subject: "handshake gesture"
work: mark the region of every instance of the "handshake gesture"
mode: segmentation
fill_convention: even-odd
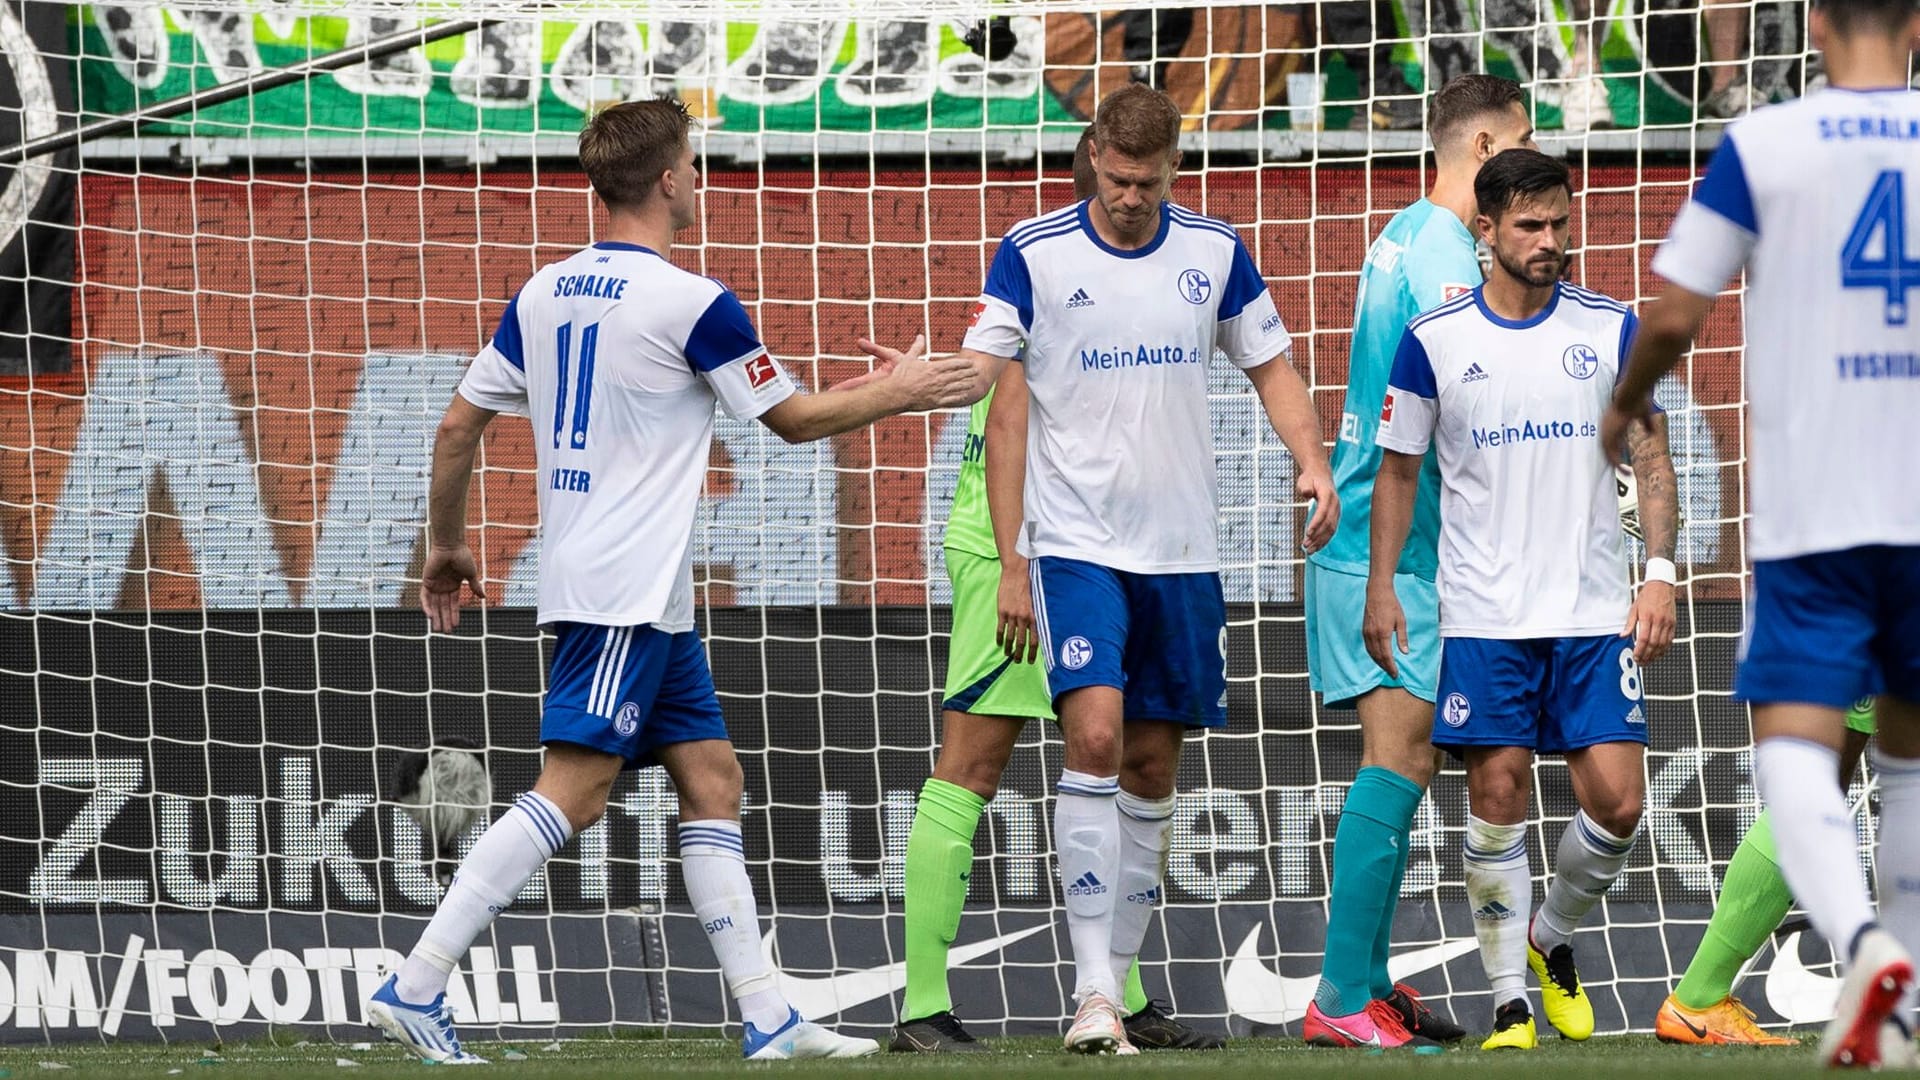
[[[984,389],[975,392],[979,377],[973,362],[957,355],[934,359],[927,359],[925,335],[916,335],[908,349],[903,352],[861,337],[858,346],[875,360],[875,367],[871,372],[836,385],[835,390],[845,390],[876,383],[887,389],[890,402],[900,411],[921,411],[969,405],[984,395]]]

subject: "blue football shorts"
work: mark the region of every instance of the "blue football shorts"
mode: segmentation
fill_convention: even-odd
[[[540,742],[573,744],[621,757],[629,769],[654,764],[654,750],[676,743],[729,738],[698,631],[666,633],[650,625],[620,627],[561,622],[552,626],[557,638],[542,715]]]
[[[1218,573],[1134,574],[1067,557],[1041,556],[1030,563],[1036,617],[1044,656],[1049,694],[1056,708],[1062,695],[1089,686],[1110,686],[1123,691],[1126,719],[1169,721],[1200,728],[1224,727],[1226,720],[1226,618],[1224,596]]]

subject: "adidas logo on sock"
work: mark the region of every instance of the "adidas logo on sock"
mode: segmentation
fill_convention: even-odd
[[[1067,300],[1065,307],[1069,309],[1089,307],[1094,306],[1094,302],[1083,288],[1079,288]]]
[[[1466,383],[1485,380],[1490,376],[1476,362],[1471,364],[1460,381]]]
[[[1503,921],[1515,917],[1516,912],[1494,899],[1474,911],[1473,915],[1475,919],[1485,921]]]
[[[1161,896],[1160,886],[1155,886],[1147,890],[1126,895],[1126,901],[1130,903],[1151,905],[1159,903]]]
[[[1072,896],[1104,894],[1107,890],[1107,886],[1098,879],[1092,872],[1088,871],[1066,888],[1067,895]]]

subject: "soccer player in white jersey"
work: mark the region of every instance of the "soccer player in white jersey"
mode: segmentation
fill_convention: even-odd
[[[1633,845],[1643,803],[1646,726],[1639,665],[1665,653],[1674,628],[1673,546],[1677,529],[1675,485],[1661,417],[1630,442],[1649,557],[1646,584],[1631,598],[1613,465],[1594,452],[1598,426],[1637,325],[1625,305],[1560,280],[1566,257],[1571,195],[1567,166],[1534,150],[1513,148],[1488,161],[1476,176],[1477,230],[1494,255],[1486,284],[1411,321],[1395,360],[1375,441],[1385,452],[1374,488],[1372,554],[1364,634],[1373,658],[1391,674],[1406,651],[1406,623],[1392,578],[1412,518],[1422,456],[1435,447],[1441,479],[1438,593],[1443,650],[1432,742],[1465,759],[1470,804],[1465,853],[1466,888],[1497,1014],[1486,1048],[1534,1048],[1538,1038],[1526,994],[1526,970],[1537,976],[1547,1017],[1566,1039],[1590,1038],[1595,1021],[1573,960],[1572,934],[1621,872]],[[1561,836],[1545,901],[1531,919],[1532,887],[1524,836],[1535,752],[1564,755],[1579,809]]]
[[[1024,344],[1029,408],[1026,446],[1006,439],[988,460],[988,498],[996,519],[1012,508],[1022,521],[1018,552],[1030,560],[1034,612],[1008,628],[1015,649],[1036,626],[1049,688],[1066,744],[1054,825],[1079,1005],[1065,1044],[1077,1053],[1131,1052],[1117,1004],[1161,891],[1181,742],[1187,728],[1217,728],[1225,723],[1225,605],[1218,570],[1215,470],[1205,368],[1217,348],[1248,374],[1275,429],[1297,460],[1298,492],[1319,502],[1305,533],[1309,549],[1322,545],[1337,521],[1338,507],[1308,389],[1286,359],[1290,339],[1255,264],[1232,227],[1174,204],[1166,198],[1179,162],[1180,113],[1166,94],[1132,83],[1107,96],[1096,111],[1092,159],[1099,191],[1093,200],[1014,225],[998,246],[960,355],[976,363],[981,396]],[[1025,471],[996,466],[1009,450]],[[1122,763],[1135,787],[1121,790]]]
[[[570,837],[602,818],[609,790],[624,769],[661,764],[680,798],[679,846],[686,890],[744,1020],[743,1054],[750,1060],[859,1056],[879,1051],[873,1040],[845,1038],[804,1019],[785,1001],[763,953],[739,821],[742,780],[694,622],[691,558],[693,523],[708,464],[715,400],[737,418],[756,418],[788,441],[816,440],[899,412],[960,404],[972,396],[973,369],[963,361],[925,362],[920,342],[876,371],[824,394],[803,395],[764,348],[739,301],[723,286],[666,261],[673,235],[697,220],[696,177],[684,105],[663,100],[620,104],[595,115],[580,138],[580,161],[608,215],[604,240],[536,273],[509,304],[489,345],[477,355],[439,427],[434,454],[421,601],[434,631],[457,626],[462,586],[484,597],[474,557],[464,538],[469,480],[481,434],[499,411],[528,415],[534,424],[541,530],[538,619],[558,636],[540,728],[547,755],[538,782],[478,839],[413,951],[368,1002],[369,1019],[430,1063],[480,1063],[460,1045],[446,1007],[444,988],[458,959]]]
[[[1018,363],[1005,367],[992,391],[970,410],[965,448],[943,541],[943,556],[952,590],[952,621],[938,759],[919,795],[905,855],[904,926],[907,983],[890,1049],[899,1053],[986,1052],[953,1012],[948,983],[949,950],[957,932],[972,879],[973,837],[1029,718],[1055,719],[1044,674],[1031,648],[1009,657],[997,613],[1003,603],[1012,603],[1031,621],[1028,561],[1015,550],[1020,514],[989,512],[985,460],[998,452],[996,431],[1017,423],[1019,445],[1024,448],[1026,386]],[[1146,996],[1137,961],[1124,978],[1125,1031],[1135,1048],[1203,1050],[1224,1047],[1224,1038],[1189,1027]],[[1090,155],[1093,126],[1086,126],[1072,160],[1075,200],[1091,198],[1097,190]]]
[[[1753,707],[1755,783],[1769,811],[1781,869],[1798,900],[1849,970],[1819,1052],[1828,1065],[1912,1065],[1910,989],[1920,940],[1920,488],[1913,432],[1920,419],[1920,323],[1910,303],[1920,282],[1920,255],[1906,223],[1920,219],[1920,97],[1907,88],[1910,54],[1920,23],[1911,0],[1826,0],[1811,7],[1810,26],[1827,62],[1828,89],[1734,122],[1652,264],[1666,284],[1653,304],[1605,428],[1607,445],[1618,445],[1646,414],[1654,384],[1691,345],[1719,292],[1743,267],[1748,271],[1745,360],[1752,509],[1749,544],[1753,566],[1747,632],[1733,690]],[[1876,762],[1882,818],[1877,855],[1881,927],[1860,872],[1848,804],[1833,784],[1850,701],[1879,692]]]
[[[1305,579],[1308,668],[1327,710],[1356,710],[1362,737],[1361,764],[1345,799],[1335,835],[1322,976],[1302,1025],[1310,1044],[1335,1047],[1390,1047],[1460,1040],[1466,1029],[1428,1009],[1410,988],[1392,981],[1387,963],[1415,815],[1437,765],[1431,735],[1440,653],[1435,576],[1439,494],[1438,469],[1430,453],[1421,474],[1413,524],[1394,578],[1409,621],[1410,653],[1400,658],[1398,677],[1390,677],[1368,655],[1361,635],[1369,568],[1369,507],[1381,453],[1374,442],[1381,402],[1404,329],[1413,317],[1479,284],[1482,274],[1469,224],[1476,215],[1473,181],[1483,161],[1510,147],[1532,145],[1532,128],[1519,84],[1489,74],[1466,74],[1449,81],[1433,99],[1429,121],[1437,171],[1431,192],[1395,215],[1370,246],[1357,291],[1346,395],[1331,467],[1344,512],[1333,539],[1307,559]]]

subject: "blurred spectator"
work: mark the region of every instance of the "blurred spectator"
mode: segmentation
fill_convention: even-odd
[[[1074,117],[1090,120],[1100,98],[1131,81],[1146,82],[1166,92],[1182,110],[1185,130],[1229,130],[1257,127],[1269,110],[1280,104],[1288,73],[1300,62],[1305,14],[1301,7],[1251,4],[1178,9],[1048,13],[1044,23],[1044,83],[1055,101]]]
[[[1558,24],[1543,16],[1551,13],[1550,0],[1483,0],[1483,36],[1513,61],[1520,81],[1530,89],[1536,103],[1557,106],[1563,113],[1563,129],[1572,133],[1615,126],[1606,84],[1599,76],[1593,0],[1569,0],[1575,38],[1571,55],[1565,50]]]
[[[1331,0],[1316,5],[1319,18],[1318,40],[1321,72],[1328,52],[1340,54],[1357,79],[1354,114],[1350,125],[1353,130],[1419,130],[1423,124],[1422,96],[1411,86],[1392,54],[1400,34],[1391,0]]]
[[[1160,89],[1166,89],[1166,63],[1181,53],[1192,33],[1195,13],[1191,8],[1166,8],[1162,9],[1128,11],[1118,17],[1123,28],[1123,56],[1131,67],[1133,81],[1146,83]]]
[[[1570,54],[1551,15],[1551,0],[1398,0],[1408,35],[1423,58],[1426,86],[1436,87],[1459,75],[1485,70],[1483,56],[1489,46],[1509,59],[1536,102],[1560,108],[1566,131],[1611,128],[1615,123],[1605,82],[1600,77],[1596,43],[1606,20],[1593,18],[1594,0],[1568,0],[1575,38]],[[1374,126],[1409,129],[1421,126],[1420,98],[1413,92],[1390,57],[1398,34],[1391,0],[1334,0],[1320,4],[1322,50],[1341,45],[1348,64],[1361,74],[1361,96],[1374,102],[1369,116]],[[1354,46],[1370,42],[1373,48],[1363,58]]]
[[[1709,58],[1707,70],[1712,80],[1699,108],[1700,117],[1707,120],[1735,118],[1767,103],[1767,97],[1754,88],[1750,79],[1745,51],[1748,25],[1752,8],[1752,0],[1704,0],[1703,16],[1706,26]]]

